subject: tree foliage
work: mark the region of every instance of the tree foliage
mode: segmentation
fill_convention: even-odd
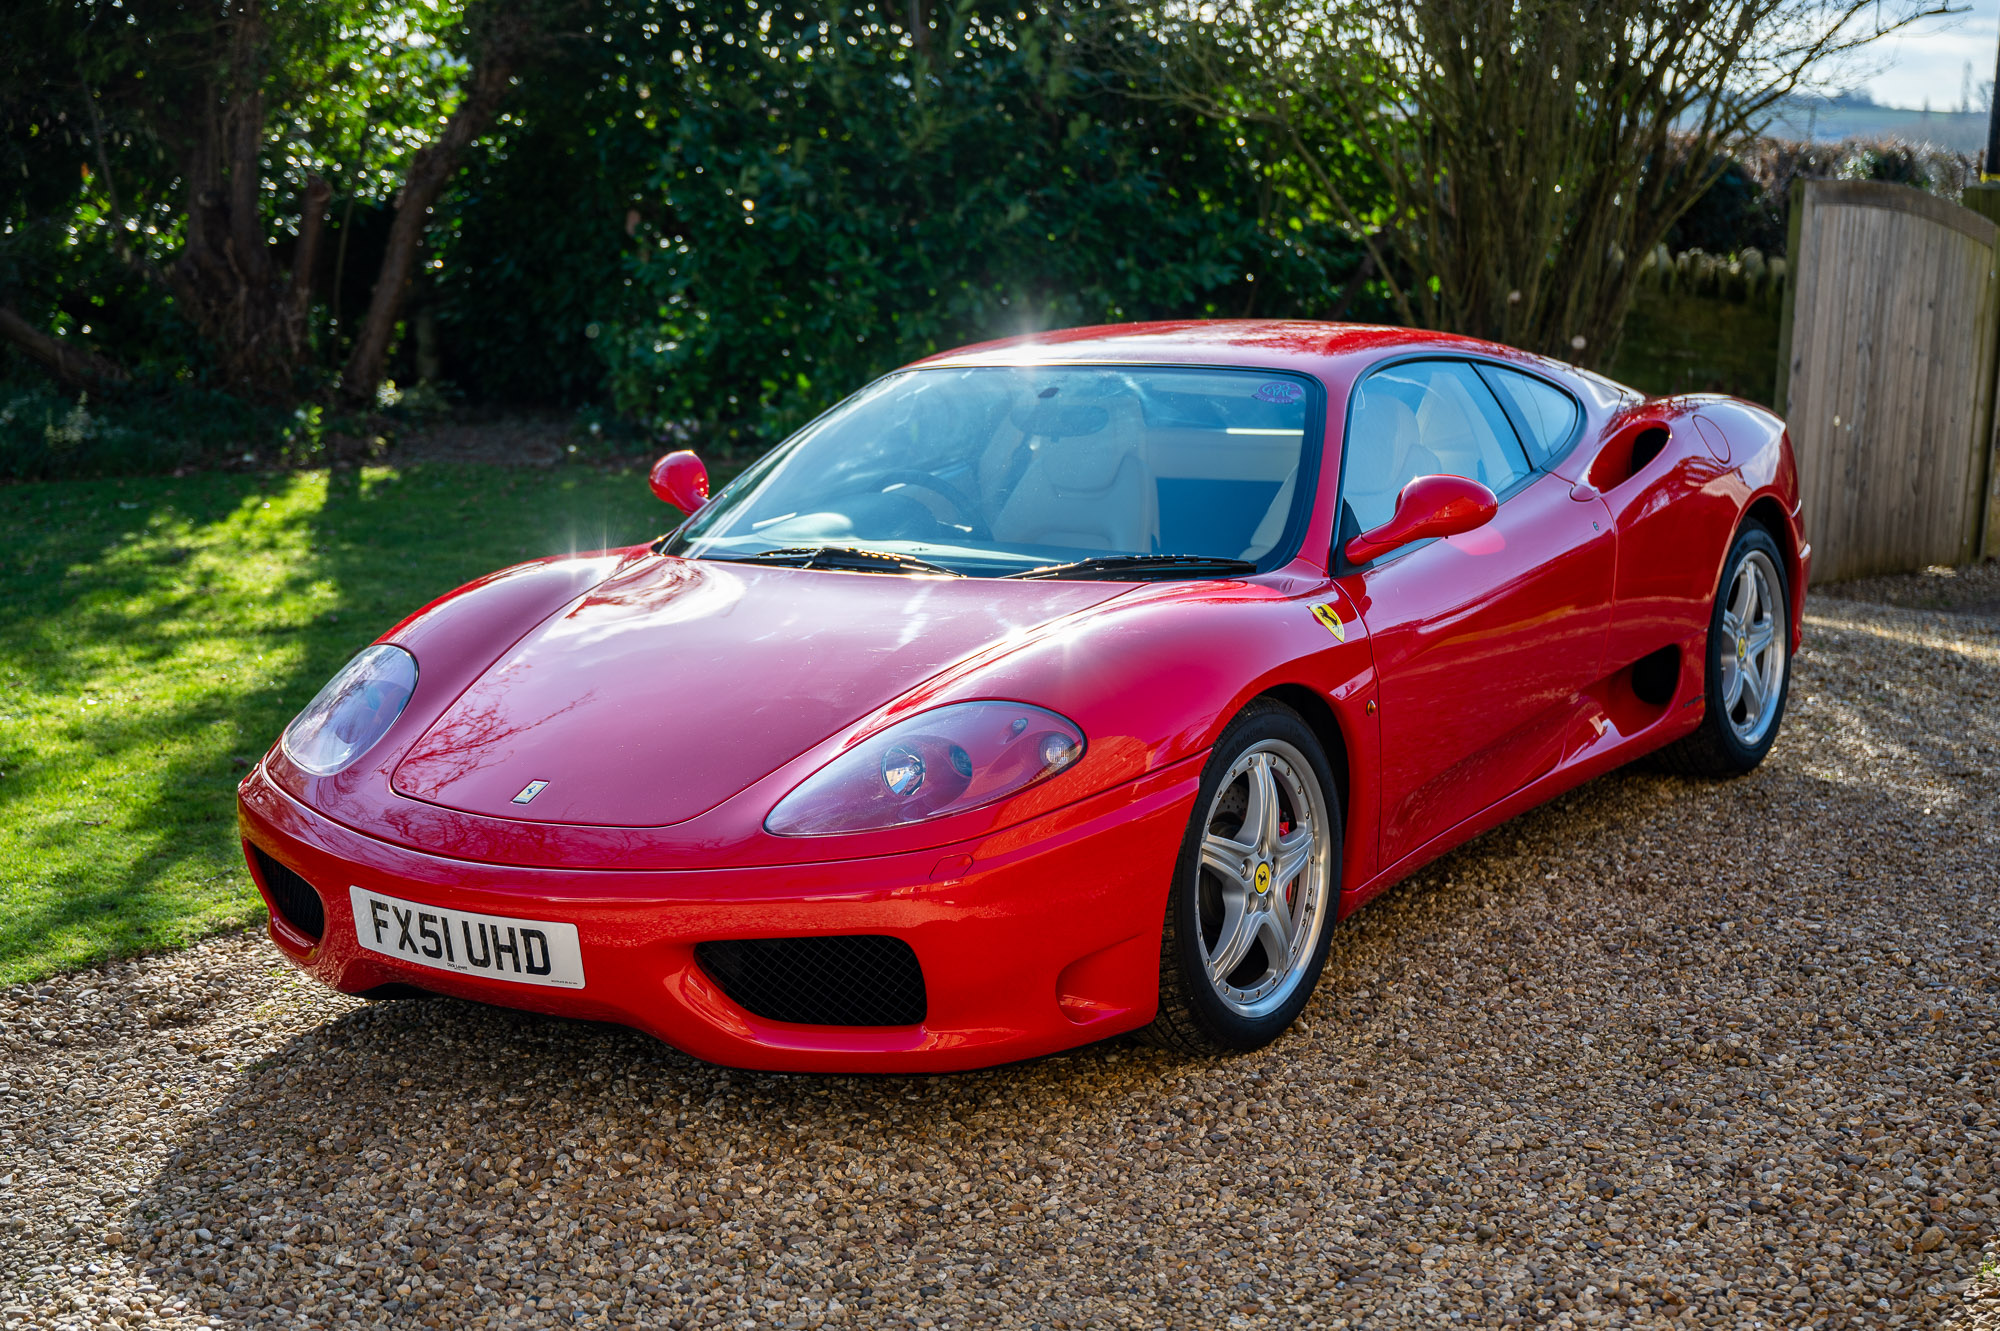
[[[635,6],[604,18],[602,64],[529,91],[448,223],[439,318],[453,375],[575,385],[597,368],[618,408],[655,422],[790,424],[817,411],[882,369],[958,343],[1043,327],[1138,318],[1331,312],[1359,257],[1353,242],[1256,171],[1232,131],[1160,102],[1102,59],[1097,40],[1113,13],[1087,0],[1020,20],[1011,9],[971,3],[910,16],[849,5]],[[554,346],[539,374],[521,360]],[[522,288],[538,293],[532,305],[507,307]]]
[[[426,217],[468,143],[483,131],[547,12],[522,3],[388,5],[377,0],[236,0],[197,6],[162,0],[73,0],[33,9],[34,41],[11,44],[0,92],[7,156],[0,169],[29,183],[10,199],[0,246],[0,335],[72,386],[102,387],[129,379],[132,359],[180,377],[197,369],[185,347],[190,331],[200,339],[199,370],[215,383],[253,399],[286,401],[315,391],[343,341],[314,309],[329,207],[361,197],[392,197],[395,223],[341,383],[352,398],[371,398]],[[127,353],[116,357],[89,349],[85,337]]]
[[[175,383],[281,408],[371,404],[383,376],[445,381],[476,402],[604,402],[656,429],[775,434],[886,368],[953,344],[1055,325],[1168,317],[1381,316],[1464,331],[1592,362],[1608,356],[1631,297],[1633,270],[1718,174],[1718,160],[1824,57],[1911,17],[1927,0],[1456,0],[1225,0],[1201,8],[1138,0],[1063,0],[1024,11],[982,0],[416,0],[46,0],[17,16],[0,68],[0,347],[95,402]],[[115,430],[49,425],[47,437],[111,439]]]
[[[617,408],[652,421],[774,429],[811,414],[884,367],[955,342],[1056,324],[1152,316],[1331,312],[1357,263],[1357,247],[1278,178],[1255,172],[1241,134],[1165,104],[1097,56],[1108,0],[1073,0],[1024,18],[998,5],[940,8],[697,0],[427,0],[227,0],[199,8],[164,0],[59,0],[40,11],[41,39],[10,51],[0,93],[9,173],[32,183],[10,200],[0,246],[0,336],[73,389],[192,378],[258,401],[368,400],[386,368],[447,376],[481,399],[569,402],[607,393]]]

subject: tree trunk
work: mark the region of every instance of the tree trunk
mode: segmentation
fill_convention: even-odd
[[[341,395],[357,407],[371,404],[384,375],[389,347],[406,296],[420,243],[434,203],[455,172],[464,149],[491,124],[510,84],[514,62],[512,45],[505,43],[474,67],[467,94],[436,141],[417,152],[397,197],[395,214],[381,268],[373,288],[370,305],[342,379]]]
[[[312,283],[332,189],[322,177],[310,176],[302,204],[298,238],[294,250],[291,268],[291,318],[299,328],[302,340],[310,314]]]
[[[120,386],[130,381],[127,372],[113,361],[54,336],[35,326],[9,306],[0,305],[0,338],[14,345],[39,364],[62,386],[73,391],[91,391]]]
[[[266,102],[262,87],[271,38],[256,0],[239,0],[230,13],[229,52],[223,87],[213,90],[203,122],[186,143],[182,158],[187,218],[186,241],[166,273],[179,308],[214,346],[224,379],[236,391],[256,400],[292,401],[310,342],[310,281],[330,192],[324,181],[313,177],[305,191],[290,273],[281,271],[274,257],[262,204]]]

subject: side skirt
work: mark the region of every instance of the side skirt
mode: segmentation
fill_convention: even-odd
[[[1679,685],[1666,705],[1636,713],[1622,693],[1628,690],[1632,667],[1626,667],[1588,691],[1581,700],[1579,730],[1571,738],[1563,760],[1545,774],[1446,831],[1358,885],[1342,891],[1337,917],[1342,920],[1383,890],[1481,834],[1596,777],[1631,762],[1693,731],[1703,716],[1705,693],[1700,653],[1705,645],[1705,630],[1680,644],[1683,662]]]

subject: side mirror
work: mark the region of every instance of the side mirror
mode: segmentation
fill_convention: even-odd
[[[1350,540],[1344,548],[1345,558],[1355,566],[1415,541],[1455,535],[1476,529],[1494,518],[1499,502],[1491,490],[1476,481],[1453,475],[1426,475],[1411,480],[1399,494],[1393,516],[1387,522]]]
[[[691,516],[709,500],[709,483],[705,466],[693,451],[681,450],[664,455],[653,467],[650,474],[650,485],[655,497]]]

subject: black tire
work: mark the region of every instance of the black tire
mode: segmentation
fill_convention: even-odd
[[[1297,713],[1274,700],[1257,699],[1227,726],[1207,761],[1169,893],[1161,942],[1159,1015],[1138,1034],[1146,1043],[1188,1054],[1209,1055],[1255,1050],[1272,1042],[1288,1028],[1311,999],[1328,954],[1338,905],[1343,821],[1335,783],[1322,745]],[[1320,870],[1325,882],[1324,899],[1312,915],[1317,937],[1295,970],[1290,995],[1270,1013],[1253,1018],[1231,1008],[1209,982],[1202,955],[1202,843],[1217,804],[1218,787],[1245,754],[1270,740],[1285,745],[1304,758],[1323,801],[1327,850]],[[1281,894],[1287,884],[1274,884]]]
[[[1659,751],[1659,762],[1666,770],[1690,777],[1727,778],[1743,775],[1759,766],[1777,738],[1787,703],[1791,670],[1791,592],[1786,561],[1775,539],[1763,525],[1751,521],[1739,530],[1725,561],[1712,612],[1705,653],[1703,718],[1695,731]],[[1759,555],[1776,579],[1775,633],[1780,652],[1775,707],[1759,733],[1747,738],[1732,719],[1730,700],[1725,696],[1725,658],[1732,659],[1731,640],[1723,624],[1741,569]]]

